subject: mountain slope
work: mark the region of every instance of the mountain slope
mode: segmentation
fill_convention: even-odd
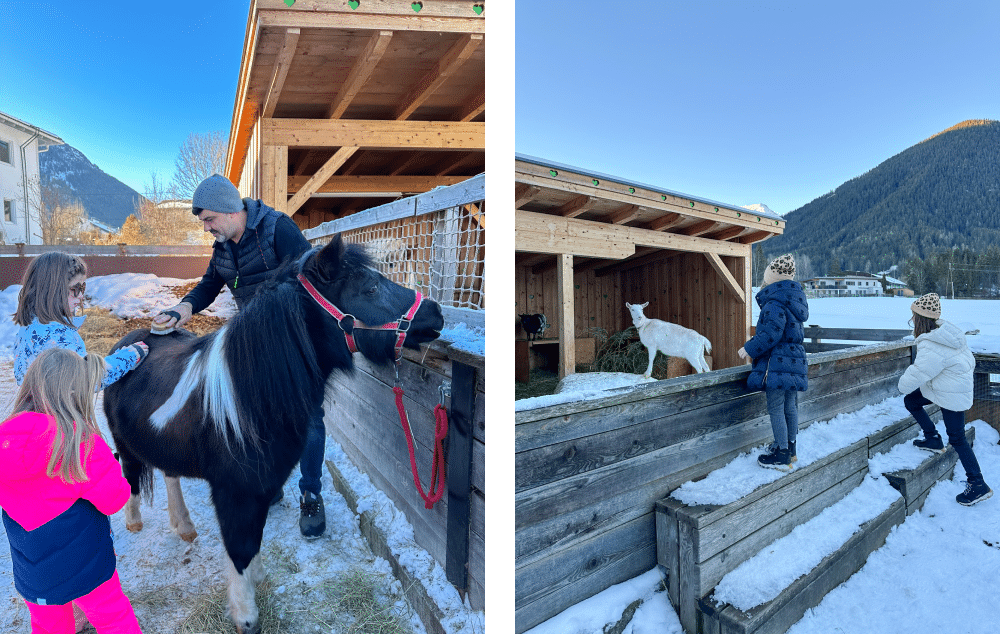
[[[1000,122],[987,120],[964,121],[888,159],[870,171],[843,184],[833,191],[785,215],[786,232],[763,243],[764,253],[770,257],[786,252],[808,255],[816,274],[823,274],[835,263],[845,270],[880,271],[912,257],[926,258],[930,254],[953,247],[966,247],[979,251],[1000,242]]]
[[[104,172],[90,161],[78,150],[67,144],[50,146],[49,150],[40,154],[40,175],[43,186],[47,185],[60,189],[68,196],[81,202],[89,217],[117,229],[121,227],[127,217],[135,212],[139,203],[143,198],[140,194],[120,181]]]

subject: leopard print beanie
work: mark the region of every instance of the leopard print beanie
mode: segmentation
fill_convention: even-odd
[[[939,294],[934,293],[929,293],[920,297],[911,304],[911,309],[915,314],[934,319],[940,318],[941,314],[941,307]]]
[[[765,286],[781,280],[794,280],[795,274],[795,262],[792,254],[786,254],[774,259],[764,271],[763,284]]]

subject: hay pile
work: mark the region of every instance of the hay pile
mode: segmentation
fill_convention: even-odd
[[[100,354],[107,355],[118,341],[132,330],[144,328],[149,328],[152,318],[119,318],[106,309],[92,307],[82,310],[87,317],[79,332],[85,343],[88,351]],[[185,328],[199,335],[203,335],[216,330],[226,322],[223,318],[201,315],[194,315],[190,321],[185,324]]]

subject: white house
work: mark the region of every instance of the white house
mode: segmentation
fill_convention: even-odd
[[[42,244],[42,239],[36,211],[39,199],[39,153],[47,150],[49,145],[60,145],[65,142],[58,137],[33,125],[6,114],[0,111],[0,196],[3,206],[0,221],[0,241],[5,244]]]
[[[803,287],[817,297],[834,296],[851,296],[864,295],[879,296],[884,295],[881,277],[866,272],[845,272],[835,276],[825,276],[802,280]],[[890,290],[904,288],[906,284],[893,278],[887,278],[887,284]]]

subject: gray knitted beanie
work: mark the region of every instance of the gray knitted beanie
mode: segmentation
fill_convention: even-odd
[[[219,174],[214,174],[200,183],[193,194],[192,203],[193,208],[229,214],[244,211],[244,205],[238,189],[226,178]]]

